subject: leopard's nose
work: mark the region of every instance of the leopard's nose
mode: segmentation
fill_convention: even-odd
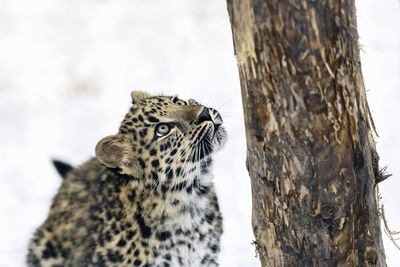
[[[212,121],[212,118],[209,112],[209,109],[206,107],[204,107],[202,111],[198,116],[197,120],[197,124],[198,122],[199,124],[205,121]]]

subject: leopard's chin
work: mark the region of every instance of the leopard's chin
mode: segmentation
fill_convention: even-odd
[[[216,126],[218,127],[214,127],[214,132],[212,140],[212,144],[213,152],[217,152],[218,151],[225,145],[227,138],[227,133],[225,129],[226,128],[221,125]]]

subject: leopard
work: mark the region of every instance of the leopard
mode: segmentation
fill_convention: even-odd
[[[46,219],[35,231],[29,243],[27,257],[27,266],[61,266],[163,266],[218,266],[218,255],[220,251],[220,239],[223,232],[223,224],[212,173],[213,162],[212,157],[224,144],[227,136],[220,113],[215,109],[202,105],[193,99],[183,100],[176,96],[154,95],[141,91],[131,91],[132,105],[124,118],[117,133],[101,139],[95,147],[95,156],[79,166],[73,168],[69,165],[61,166],[59,170],[63,177],[61,185],[53,199]]]

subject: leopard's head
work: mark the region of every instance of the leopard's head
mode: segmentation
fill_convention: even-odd
[[[188,183],[195,179],[202,169],[210,163],[210,155],[217,150],[224,144],[226,133],[222,125],[223,121],[220,114],[214,109],[206,107],[191,99],[186,101],[176,97],[164,96],[154,96],[138,91],[133,91],[131,95],[133,104],[120,126],[118,134],[103,138],[96,146],[96,156],[106,166],[117,170],[122,174],[129,175],[142,182],[147,186],[174,185],[181,183]]]

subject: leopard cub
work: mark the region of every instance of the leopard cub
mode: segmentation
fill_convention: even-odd
[[[30,242],[27,260],[29,266],[218,266],[217,260],[220,237],[222,233],[222,219],[210,172],[212,162],[211,155],[224,144],[226,134],[222,124],[221,115],[214,109],[203,106],[192,99],[185,101],[176,97],[164,96],[153,96],[143,92],[135,91],[131,93],[133,104],[122,122],[117,134],[103,138],[96,146],[96,156],[77,168],[69,169],[58,192],[54,198],[47,219],[36,231]]]

